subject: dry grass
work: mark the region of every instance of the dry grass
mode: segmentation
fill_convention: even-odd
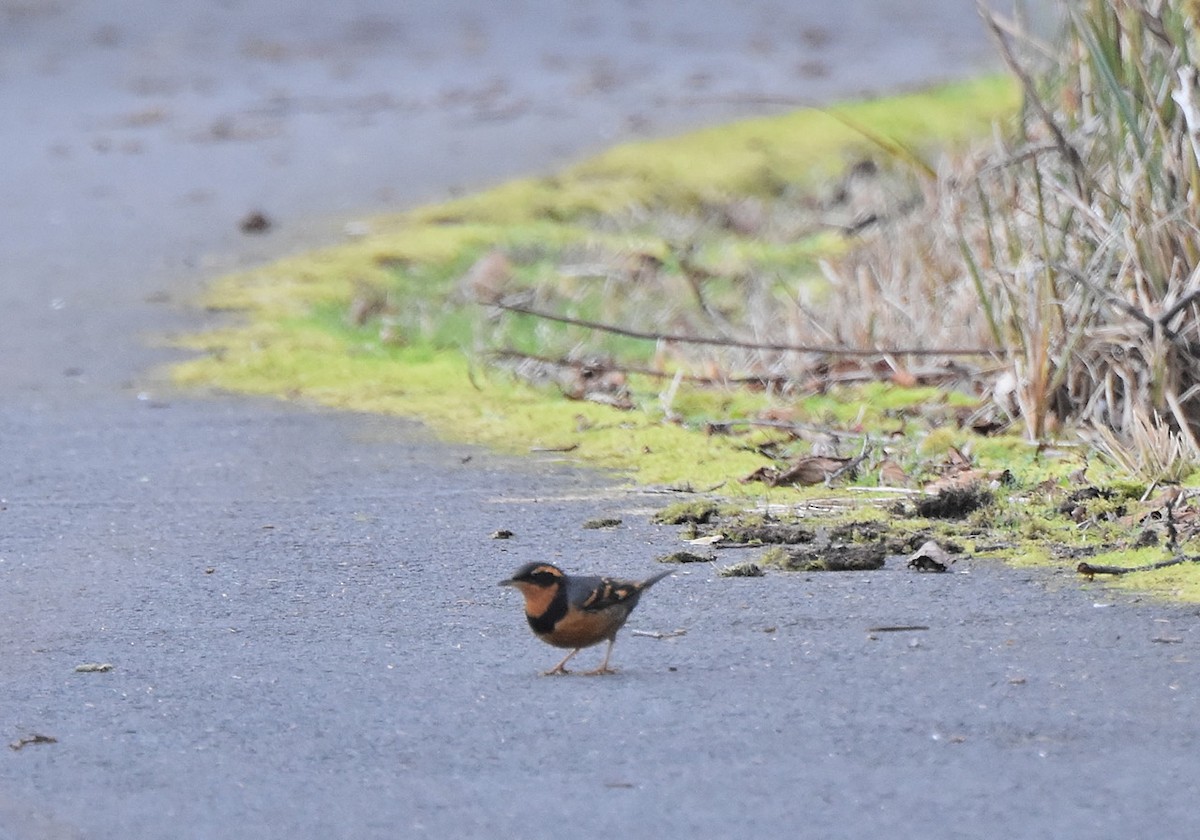
[[[1040,439],[1068,422],[1105,427],[1110,447],[1126,447],[1134,464],[1136,453],[1159,449],[1162,434],[1172,434],[1172,457],[1191,465],[1200,455],[1195,440],[1200,421],[1200,171],[1179,100],[1186,101],[1179,70],[1191,67],[1195,7],[1150,0],[1090,0],[1067,6],[1067,33],[1051,47],[1019,34],[1013,25],[989,18],[1002,51],[1025,90],[1025,106],[1015,130],[997,138],[992,149],[943,167],[935,183],[926,184],[927,203],[904,221],[879,231],[828,271],[836,297],[823,314],[854,313],[832,323],[848,342],[886,343],[915,333],[936,336],[936,344],[987,343],[1005,356],[1007,371],[999,380],[1008,411],[1020,417],[1031,437]]]

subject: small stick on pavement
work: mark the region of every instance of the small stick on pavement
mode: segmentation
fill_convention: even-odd
[[[1187,562],[1200,562],[1200,556],[1192,556],[1178,555],[1167,560],[1135,567],[1097,565],[1081,562],[1076,566],[1076,571],[1090,580],[1096,575],[1103,574],[1116,576],[1130,573],[1150,571],[1169,567]]]

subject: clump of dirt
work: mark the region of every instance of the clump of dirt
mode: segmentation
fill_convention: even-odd
[[[583,529],[587,529],[596,530],[614,528],[622,525],[622,520],[618,518],[597,518],[585,521],[582,526]]]
[[[684,524],[708,524],[720,514],[720,508],[716,503],[709,501],[693,501],[691,502],[682,502],[671,505],[658,512],[653,518],[654,523],[671,525]]]
[[[724,527],[720,529],[725,541],[741,544],[800,544],[812,542],[815,538],[815,532],[810,529],[797,525],[781,523],[761,523],[763,524]]]
[[[868,571],[884,567],[887,554],[887,546],[881,542],[844,545],[831,544],[824,547],[786,548],[778,547],[767,552],[759,559],[763,564],[788,571],[815,572],[820,571]]]
[[[1067,498],[1058,505],[1057,512],[1070,518],[1078,524],[1096,518],[1117,519],[1126,515],[1126,507],[1120,500],[1119,494],[1112,489],[1087,486],[1078,489],[1069,494]]]
[[[716,550],[760,545],[770,546],[752,566],[773,568],[789,571],[861,571],[881,568],[889,555],[906,555],[933,537],[927,529],[913,533],[896,522],[866,519],[830,523],[789,521],[758,512],[732,513],[713,504],[698,506],[693,502],[666,509],[666,519],[684,524],[682,537],[710,545]],[[716,554],[701,555],[685,550],[658,558],[661,563],[715,562]],[[727,576],[745,573],[721,570],[720,574]],[[961,548],[947,542],[950,551],[959,552]]]
[[[1119,488],[1080,487],[1066,499],[1052,487],[1016,500],[997,496],[1001,491],[980,482],[971,482],[903,503],[903,509],[881,517],[882,499],[870,515],[863,509],[846,510],[820,503],[798,507],[792,512],[745,510],[719,501],[689,502],[667,508],[657,521],[681,523],[681,537],[692,541],[692,548],[659,558],[660,562],[681,563],[696,562],[721,563],[721,552],[762,546],[754,561],[717,569],[720,576],[758,576],[764,569],[801,572],[874,570],[884,567],[889,557],[910,573],[948,573],[956,561],[965,557],[1029,556],[1077,562],[1096,553],[1098,544],[1121,550],[1166,542],[1170,546],[1200,531],[1200,506],[1180,502],[1173,496],[1139,503]],[[1075,544],[1080,516],[1085,517],[1092,540],[1086,547]],[[1090,565],[1093,574],[1111,574],[1110,567]]]
[[[994,493],[978,484],[963,487],[946,488],[932,496],[924,497],[916,501],[916,514],[922,517],[933,519],[960,519],[981,508],[989,506],[995,502]]]
[[[878,521],[869,520],[867,521],[853,521],[834,526],[829,532],[829,538],[834,541],[853,542],[866,542],[880,540],[891,535],[893,530],[888,524]]]
[[[716,559],[715,555],[703,555],[688,551],[679,551],[658,557],[657,561],[661,563],[672,563],[681,564],[692,563],[711,562]]]

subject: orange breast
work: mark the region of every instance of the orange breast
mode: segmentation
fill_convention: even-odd
[[[595,612],[571,611],[559,621],[551,632],[539,635],[543,640],[555,646],[566,648],[576,648],[587,647],[609,639],[620,629],[628,615],[627,610],[618,607]]]

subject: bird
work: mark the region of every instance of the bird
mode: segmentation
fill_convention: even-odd
[[[608,646],[602,663],[595,670],[583,672],[588,675],[613,674],[609,662],[617,633],[625,623],[644,591],[672,572],[666,571],[641,581],[629,581],[597,576],[569,575],[556,566],[546,563],[532,562],[521,567],[508,579],[501,581],[499,585],[517,588],[524,595],[526,617],[534,635],[550,645],[571,650],[558,664],[542,675],[568,674],[565,664],[581,650],[607,640]]]

